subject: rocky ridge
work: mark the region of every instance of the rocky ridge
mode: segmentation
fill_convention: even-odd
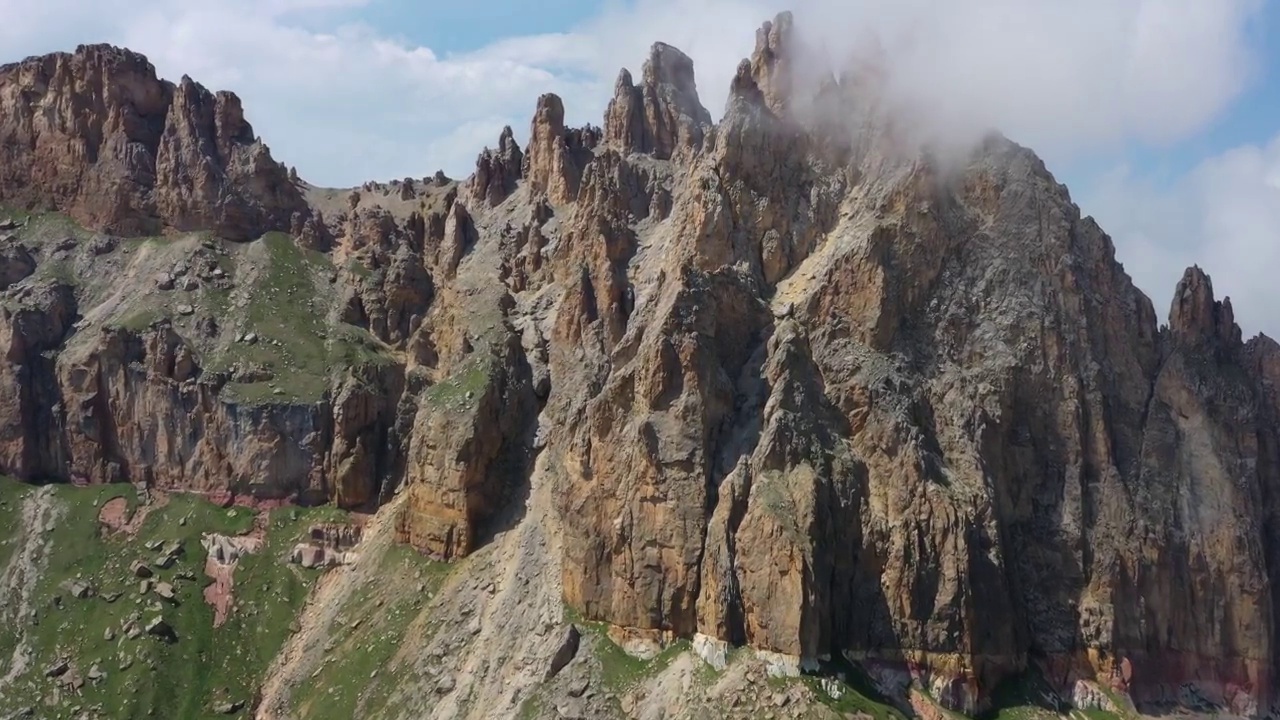
[[[1266,715],[1275,699],[1280,470],[1280,346],[1262,335],[1247,342],[1203,271],[1191,267],[1178,285],[1166,327],[1119,264],[1109,239],[1030,151],[993,134],[956,166],[909,142],[855,71],[813,84],[800,71],[798,30],[785,14],[760,29],[754,54],[740,65],[719,124],[701,105],[689,57],[664,43],[653,46],[638,83],[624,70],[600,128],[566,128],[560,98],[539,97],[526,149],[508,128],[462,184],[440,177],[336,192],[307,186],[269,159],[231,96],[158,81],[142,57],[98,45],[0,68],[0,202],[60,210],[98,233],[70,242],[37,215],[0,244],[6,305],[0,312],[0,471],[32,479],[141,482],[172,489],[374,507],[396,495],[395,537],[437,558],[459,561],[522,522],[556,537],[557,590],[582,619],[606,624],[634,650],[688,639],[714,665],[729,646],[747,645],[771,656],[775,672],[820,672],[850,662],[909,710],[922,698],[970,715],[986,710],[1000,685],[1033,671],[1075,707],[1112,709],[1120,697],[1144,710],[1209,709],[1249,717]],[[160,282],[125,296],[85,279],[105,268]],[[137,249],[114,236],[209,230],[221,239],[149,241]],[[313,322],[302,337],[270,315],[302,302]],[[267,312],[238,304],[237,287],[275,287]],[[234,243],[283,229],[296,238]],[[550,489],[530,494],[535,464]],[[544,496],[551,512],[524,512]]]

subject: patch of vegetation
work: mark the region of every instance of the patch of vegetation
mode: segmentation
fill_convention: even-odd
[[[518,711],[518,716],[519,720],[535,720],[543,716],[545,700],[540,694],[535,692],[522,702]]]
[[[348,260],[346,265],[348,270],[356,276],[366,280],[373,277],[373,271],[358,258],[353,257]]]
[[[992,708],[981,716],[979,720],[1034,720],[1054,718],[1067,711],[1067,707],[1038,673],[1029,671],[1006,679],[992,693]]]
[[[148,329],[156,322],[168,316],[163,310],[157,307],[148,306],[135,309],[115,323],[120,328],[139,333]]]
[[[75,221],[60,212],[43,210],[29,210],[0,204],[0,220],[9,219],[25,225],[16,232],[23,239],[34,244],[69,237],[79,240],[88,238],[93,234],[79,226]]]
[[[692,649],[690,643],[685,640],[679,640],[668,645],[661,652],[651,659],[645,660],[632,656],[605,636],[598,634],[596,645],[597,655],[602,667],[602,679],[606,686],[619,691],[629,688],[661,673],[680,655]]]
[[[253,527],[255,512],[242,508],[222,509],[194,495],[171,495],[167,504],[152,509],[133,538],[118,533],[105,536],[97,518],[101,508],[110,499],[135,495],[132,486],[57,487],[53,492],[63,512],[50,534],[47,566],[32,595],[36,619],[26,632],[34,653],[33,664],[7,692],[13,697],[64,698],[60,703],[41,707],[41,717],[71,718],[73,706],[99,707],[101,716],[117,718],[212,718],[216,703],[251,700],[271,659],[278,651],[318,572],[287,565],[283,554],[325,510],[280,509],[272,512],[266,524],[266,545],[260,553],[243,557],[234,574],[234,607],[225,625],[215,630],[213,610],[202,595],[210,580],[203,574],[205,553],[199,542],[203,533],[241,534]],[[145,596],[130,566],[136,560],[146,562],[155,575],[151,581],[169,583],[175,592],[172,603],[160,597],[153,588]],[[61,659],[69,660],[73,673],[86,681],[76,696],[44,672]],[[177,639],[170,642],[144,631],[132,639],[126,634],[131,620],[143,629],[153,618],[163,618]],[[183,552],[170,568],[161,567],[157,544],[182,543]],[[76,597],[74,583],[87,583],[95,590],[89,597]],[[104,677],[90,682],[87,676],[95,665]]]
[[[16,547],[17,535],[20,528],[20,519],[23,501],[31,487],[4,476],[0,476],[0,573],[6,567]]]
[[[351,365],[389,361],[382,347],[368,332],[354,326],[332,327],[328,319],[332,292],[326,279],[332,268],[326,255],[298,246],[289,236],[282,233],[271,233],[260,239],[267,260],[250,292],[244,319],[245,330],[256,334],[256,343],[234,342],[214,364],[214,369],[225,369],[240,361],[268,368],[274,376],[272,380],[229,384],[226,389],[234,399],[251,404],[278,401],[315,402],[331,388],[334,374]]]
[[[1,577],[19,546],[20,537],[22,505],[31,487],[0,475],[0,575]],[[18,640],[17,629],[8,620],[8,612],[0,612],[0,618],[5,618],[0,623],[0,658],[9,658]],[[0,668],[6,667],[0,663]]]
[[[667,645],[655,657],[644,659],[631,655],[609,637],[607,624],[583,619],[576,609],[565,606],[565,618],[584,632],[584,640],[590,637],[593,643],[594,653],[601,666],[601,679],[613,692],[620,693],[662,672],[680,655],[691,650],[691,642],[681,639]]]
[[[800,681],[809,686],[818,700],[835,711],[845,714],[866,714],[878,720],[906,720],[906,716],[885,697],[861,668],[842,659],[823,664],[818,673],[813,675],[802,675]]]
[[[330,632],[325,661],[316,674],[294,693],[301,700],[299,716],[321,720],[344,720],[355,717],[379,717],[384,714],[390,699],[408,668],[399,662],[398,653],[411,625],[425,612],[427,599],[443,582],[452,566],[429,560],[410,547],[397,544],[388,548],[381,558],[376,576],[387,582],[367,583],[347,600]]]
[[[469,361],[457,372],[448,378],[429,388],[424,395],[426,401],[434,406],[443,407],[459,407],[468,406],[485,391],[493,371],[493,358],[487,353],[477,353],[477,357]]]

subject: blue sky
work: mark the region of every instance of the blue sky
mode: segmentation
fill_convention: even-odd
[[[991,125],[1038,151],[1087,214],[1093,214],[1116,241],[1117,255],[1164,316],[1174,284],[1187,264],[1200,264],[1213,276],[1218,295],[1231,294],[1245,332],[1280,334],[1279,293],[1273,271],[1280,260],[1280,0],[791,0],[541,0],[218,0],[0,0],[0,61],[72,47],[81,42],[111,42],[144,52],[167,78],[188,74],[211,87],[237,91],[255,128],[279,158],[319,185],[350,186],[366,180],[429,175],[439,167],[458,178],[471,172],[476,154],[509,123],[523,139],[538,94],[555,91],[564,98],[570,123],[599,122],[619,68],[638,70],[649,44],[660,39],[687,51],[695,62],[702,101],[718,117],[736,62],[751,51],[756,27],[780,9],[795,9],[798,26],[834,58],[865,54],[872,36],[883,42],[898,92],[958,138]]]
[[[349,13],[352,20],[363,20],[386,36],[403,38],[409,43],[432,48],[443,54],[454,54],[475,51],[506,37],[564,32],[573,28],[583,19],[595,14],[603,3],[592,0],[506,0],[455,2],[396,0],[376,0],[366,7]]]

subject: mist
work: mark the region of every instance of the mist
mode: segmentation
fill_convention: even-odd
[[[976,137],[996,129],[1058,163],[1111,152],[1132,141],[1158,150],[1183,140],[1220,118],[1257,72],[1257,39],[1250,31],[1263,0],[951,0],[794,0],[788,8],[754,0],[711,0],[683,7],[675,0],[639,0],[632,5],[613,9],[581,28],[577,34],[592,40],[597,73],[609,78],[623,65],[637,70],[651,41],[661,40],[681,48],[695,60],[700,95],[713,116],[720,117],[737,62],[751,53],[755,29],[782,9],[794,11],[796,31],[810,51],[825,56],[833,70],[876,57],[887,73],[887,91],[894,103],[929,115],[931,128],[956,140]]]
[[[1132,166],[1131,157],[1177,152],[1220,123],[1243,93],[1262,76],[1262,0],[869,0],[795,0],[787,7],[754,0],[709,0],[683,8],[678,0],[640,0],[626,7],[618,6],[580,29],[581,37],[592,38],[590,56],[603,77],[624,65],[637,70],[651,40],[662,40],[681,48],[694,59],[701,99],[716,118],[721,117],[736,62],[752,53],[756,29],[780,10],[793,10],[797,37],[805,46],[804,71],[814,76],[873,61],[883,72],[885,99],[925,131],[931,144],[965,148],[993,129],[1037,152],[1081,204],[1115,239],[1118,257],[1164,319],[1182,269],[1197,263],[1213,276],[1217,297],[1231,296],[1246,336],[1260,330],[1280,337],[1280,321],[1271,310],[1279,300],[1270,272],[1280,254],[1273,220],[1280,203],[1280,138],[1244,138],[1169,182]]]

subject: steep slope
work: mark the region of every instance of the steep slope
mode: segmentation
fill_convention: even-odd
[[[567,128],[558,96],[538,98],[525,149],[508,127],[465,182],[427,177],[332,191],[291,179],[254,138],[232,96],[160,82],[141,57],[101,46],[0,68],[3,146],[0,202],[60,210],[97,232],[72,231],[57,215],[21,212],[1,242],[5,306],[0,312],[0,470],[29,479],[119,481],[247,499],[383,507],[375,554],[397,541],[457,566],[428,606],[390,617],[363,609],[400,642],[379,661],[397,681],[343,701],[393,717],[593,716],[750,716],[762,708],[729,700],[773,675],[818,674],[823,685],[769,699],[793,715],[837,702],[853,672],[904,715],[981,714],[1029,677],[1051,698],[1050,712],[1201,710],[1258,717],[1275,699],[1280,471],[1280,346],[1264,336],[1244,343],[1229,306],[1197,267],[1180,281],[1166,328],[1116,260],[1111,241],[1030,151],[994,134],[961,153],[934,153],[876,90],[877,67],[812,73],[789,14],[761,27],[754,54],[740,64],[720,123],[702,107],[688,56],[656,43],[639,77],[623,70],[601,127]],[[369,594],[398,605],[413,595],[403,577],[370,591],[381,566],[371,561],[324,585],[269,682],[261,717],[315,716],[302,691],[337,616]],[[648,661],[624,687],[578,692],[618,673],[607,636]],[[755,661],[729,662],[737,646],[756,650]],[[564,630],[568,618],[598,634]]]

